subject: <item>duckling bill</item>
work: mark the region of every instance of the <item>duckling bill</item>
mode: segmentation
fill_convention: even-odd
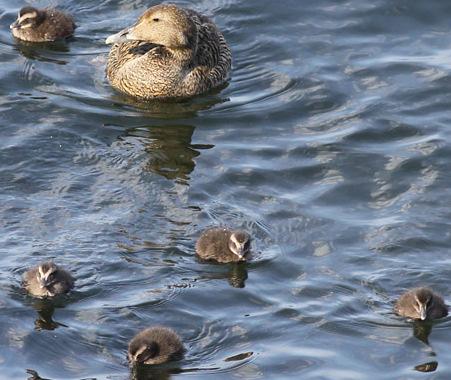
[[[238,230],[230,230],[226,228],[212,228],[203,232],[196,243],[196,252],[199,257],[205,260],[211,260],[223,263],[233,262],[246,261],[248,255],[250,250],[251,237],[246,231]]]
[[[441,318],[448,315],[448,308],[442,297],[435,293],[429,288],[421,287],[412,289],[401,295],[395,305],[394,310],[396,314],[405,317],[418,320],[431,320]]]
[[[38,265],[38,266],[27,271],[24,276],[24,282],[23,284],[26,290],[32,295],[38,297],[52,297],[69,292],[74,287],[74,280],[71,274],[62,268],[51,262],[45,262]]]
[[[49,42],[67,38],[73,35],[75,27],[75,24],[72,17],[54,8],[38,9],[27,5],[20,10],[16,21],[9,26],[14,37],[24,41],[35,42]]]
[[[231,66],[231,52],[223,35],[210,19],[194,11],[169,4],[152,6],[141,16],[135,24],[107,38],[105,43],[113,45],[109,54],[106,72],[108,80],[115,89],[128,95],[142,99],[188,97],[204,93],[224,84],[228,79]]]

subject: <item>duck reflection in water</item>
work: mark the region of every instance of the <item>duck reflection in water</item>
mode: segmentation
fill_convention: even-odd
[[[177,369],[161,368],[157,369],[150,366],[134,366],[131,373],[130,380],[171,380],[171,373],[178,373],[181,371]]]
[[[34,301],[33,308],[37,311],[38,317],[35,321],[35,330],[54,330],[59,327],[68,327],[61,323],[57,322],[53,320],[53,315],[55,310],[55,306],[53,300],[43,299],[39,299]]]
[[[414,367],[415,370],[421,372],[435,372],[438,366],[438,362],[436,361],[432,361],[426,363],[420,364]]]
[[[237,288],[244,288],[245,286],[245,281],[246,281],[248,277],[248,273],[246,267],[246,263],[242,262],[238,263],[234,263],[232,264],[228,273],[228,281],[231,286]]]
[[[199,150],[213,148],[213,145],[209,145],[191,144],[192,138],[195,127],[187,125],[167,125],[163,126],[145,126],[128,129],[126,135],[142,139],[145,145],[145,151],[150,155],[144,169],[162,176],[170,180],[176,180],[186,184],[189,180],[191,172],[195,169],[194,159],[200,155]]]

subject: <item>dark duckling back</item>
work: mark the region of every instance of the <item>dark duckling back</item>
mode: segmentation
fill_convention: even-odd
[[[153,365],[163,363],[181,358],[184,352],[184,348],[180,338],[173,330],[166,327],[158,326],[143,330],[133,337],[128,346],[128,359],[131,364],[140,364]]]

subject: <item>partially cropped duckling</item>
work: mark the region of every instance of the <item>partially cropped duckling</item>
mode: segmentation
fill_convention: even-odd
[[[184,352],[184,348],[180,338],[172,329],[160,326],[157,326],[148,328],[138,333],[130,342],[128,348],[128,360],[131,365],[138,364],[154,365],[164,363],[172,360],[176,360],[181,358]]]
[[[196,252],[199,257],[205,260],[212,260],[223,263],[245,261],[250,249],[251,237],[247,232],[239,230],[231,230],[224,228],[212,228],[203,232],[196,243]]]
[[[10,26],[13,36],[21,40],[32,42],[48,42],[57,40],[67,38],[73,35],[75,27],[72,17],[54,8],[38,9],[30,6],[26,6],[19,11],[17,20],[12,24]]]
[[[201,94],[222,85],[227,81],[231,65],[231,52],[222,34],[213,22],[208,18],[194,11],[169,4],[152,6],[142,15],[134,25],[119,32],[107,38],[105,43],[113,45],[109,54],[106,72],[108,80],[114,88],[126,94],[143,99],[185,97]]]
[[[58,266],[52,262],[45,262],[31,269],[24,274],[24,287],[31,295],[39,297],[52,297],[69,292],[74,287],[74,280],[70,273]]]
[[[430,288],[421,287],[419,288],[415,288],[401,295],[394,308],[395,313],[401,316],[411,318],[411,319],[428,320],[436,319],[444,317],[448,315],[448,307],[446,306],[442,297],[435,293]]]

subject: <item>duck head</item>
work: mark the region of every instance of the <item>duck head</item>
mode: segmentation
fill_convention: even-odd
[[[431,290],[426,288],[420,288],[415,292],[414,297],[414,309],[418,312],[419,320],[426,320],[428,316],[428,312],[432,305],[433,298],[433,294]]]
[[[45,18],[45,13],[41,10],[37,9],[33,7],[28,6],[24,7],[19,11],[18,16],[16,21],[10,25],[10,29],[22,29],[33,28],[37,26],[43,22]]]
[[[195,49],[197,46],[197,28],[194,22],[188,15],[185,10],[173,5],[159,5],[149,8],[138,20],[134,25],[106,38],[106,44],[120,43],[129,40],[133,40],[144,41],[174,49],[181,49],[186,48]]]
[[[249,252],[250,246],[250,236],[247,232],[243,231],[236,231],[231,234],[229,239],[228,246],[231,252],[238,256],[240,260],[243,260],[245,255]]]

